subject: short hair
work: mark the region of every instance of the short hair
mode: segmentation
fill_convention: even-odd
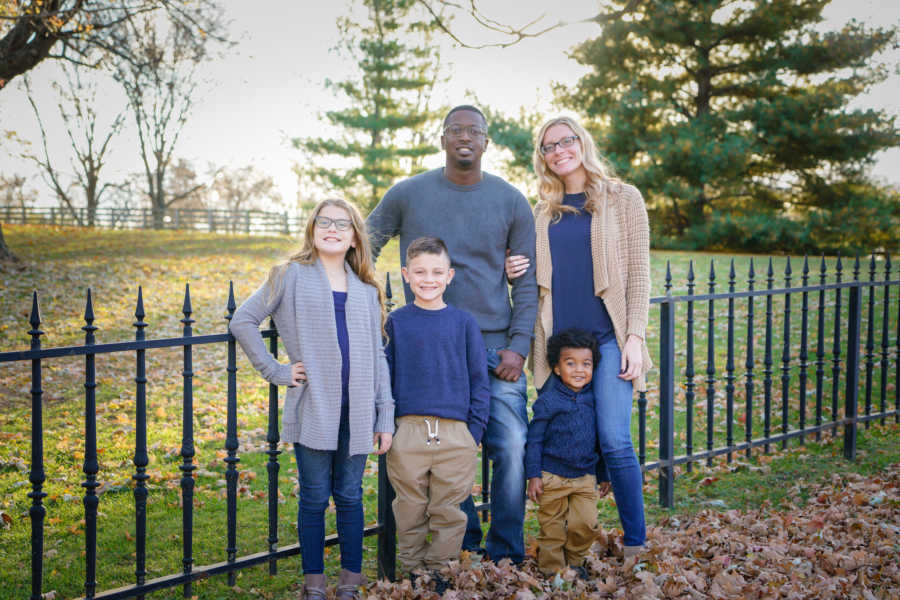
[[[561,353],[564,348],[586,348],[591,350],[594,365],[598,365],[600,358],[600,354],[596,339],[593,334],[587,331],[575,328],[571,328],[559,333],[555,334],[550,337],[547,343],[547,357],[549,365],[553,367],[557,365],[560,359]]]
[[[445,255],[450,262],[450,255],[445,243],[441,238],[430,236],[423,236],[413,240],[407,248],[406,253],[406,261],[407,263],[414,258],[422,254]]]
[[[481,116],[481,117],[487,126],[487,120],[485,116],[481,110],[476,107],[472,105],[458,105],[453,108],[448,112],[443,121],[443,125],[445,128],[450,117],[450,116],[456,112],[463,111],[470,111],[476,113]]]

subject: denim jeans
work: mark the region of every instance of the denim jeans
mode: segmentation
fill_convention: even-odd
[[[508,557],[515,563],[520,563],[524,558],[525,472],[524,467],[525,442],[527,433],[526,390],[526,377],[524,372],[516,382],[510,382],[497,378],[493,371],[500,363],[499,348],[487,348],[487,359],[491,388],[490,417],[482,442],[484,451],[492,463],[492,475],[490,485],[491,525],[485,540],[485,551],[494,562]],[[481,530],[471,495],[461,506],[467,517],[467,528],[463,543],[463,549],[474,550],[480,546]]]
[[[599,347],[601,358],[594,371],[593,378],[599,442],[608,471],[624,536],[624,546],[639,546],[644,543],[646,534],[642,490],[642,476],[631,438],[630,420],[632,407],[633,389],[632,383],[619,378],[621,355],[617,342],[613,339]]]
[[[329,496],[333,496],[336,510],[336,522],[341,554],[341,567],[357,573],[361,572],[364,519],[362,500],[362,480],[367,454],[348,455],[349,433],[348,410],[345,406],[342,410],[339,432],[338,447],[336,451],[315,450],[295,443],[294,449],[299,471],[300,495],[297,526],[304,574],[320,574],[324,572],[325,511],[329,502]]]

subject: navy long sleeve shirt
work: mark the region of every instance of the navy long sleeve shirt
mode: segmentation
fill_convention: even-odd
[[[550,381],[533,405],[533,417],[528,429],[525,460],[526,478],[541,477],[542,470],[567,478],[574,478],[597,473],[599,456],[597,448],[597,431],[593,391],[590,383],[576,393],[563,384],[557,377],[551,377]]]
[[[476,444],[480,443],[489,417],[490,390],[485,348],[480,329],[472,315],[451,305],[439,310],[425,310],[411,303],[389,314],[385,327],[389,340],[385,350],[391,374],[392,391],[395,401],[395,416],[412,415],[431,415],[466,422]]]
[[[592,215],[584,211],[585,193],[575,194],[566,194],[563,199],[564,205],[579,209],[579,213],[564,212],[559,221],[549,225],[548,232],[552,263],[553,315],[553,334],[574,327],[587,330],[594,334],[600,345],[616,338],[610,317],[602,299],[594,294],[592,251],[590,234]]]

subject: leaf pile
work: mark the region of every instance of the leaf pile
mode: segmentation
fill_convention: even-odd
[[[789,510],[777,512],[767,506],[751,511],[702,511],[690,517],[671,517],[648,531],[647,552],[637,560],[622,561],[621,537],[601,534],[586,562],[589,578],[583,581],[571,569],[551,579],[540,576],[533,558],[528,558],[519,570],[506,561],[474,563],[466,556],[442,568],[441,575],[451,582],[444,599],[630,598],[728,599],[809,598],[900,598],[900,463],[868,479],[856,474],[833,475],[829,483],[805,490],[798,485],[792,491],[793,503]],[[413,585],[407,580],[398,583],[378,582],[369,589],[368,599],[439,599],[433,579],[422,575]]]

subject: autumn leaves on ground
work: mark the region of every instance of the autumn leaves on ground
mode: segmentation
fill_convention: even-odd
[[[589,562],[590,580],[584,581],[567,572],[554,581],[538,577],[530,560],[522,570],[490,564],[450,564],[445,575],[454,582],[446,598],[630,597],[715,598],[890,598],[900,596],[900,578],[896,558],[900,550],[900,428],[891,422],[860,432],[858,462],[842,459],[840,435],[832,442],[795,447],[781,455],[759,455],[677,473],[675,510],[663,510],[656,503],[656,473],[648,474],[645,492],[649,526],[648,553],[637,562],[622,564],[613,500],[600,501],[600,514],[605,533]],[[92,287],[97,343],[132,340],[137,285],[142,285],[148,338],[180,335],[185,282],[190,284],[194,334],[222,333],[229,280],[234,281],[239,303],[263,280],[269,266],[289,253],[296,243],[288,238],[229,237],[177,232],[112,232],[13,226],[3,228],[11,248],[24,260],[20,266],[0,270],[0,351],[27,349],[32,289],[39,290],[44,348],[83,343],[85,288]],[[43,590],[58,599],[84,595],[83,435],[84,358],[60,358],[44,363],[46,510]],[[110,589],[134,581],[134,503],[131,492],[134,444],[134,355],[126,353],[97,357],[100,506],[98,548],[98,590]],[[148,579],[181,571],[180,441],[181,433],[181,348],[148,352],[149,497]],[[0,599],[27,597],[30,586],[29,464],[30,460],[30,364],[0,365]],[[218,345],[194,347],[194,418],[196,438],[194,565],[223,561],[226,543],[224,498],[225,351]],[[267,389],[240,355],[238,377],[239,470],[238,554],[267,550],[266,455]],[[293,598],[298,594],[298,560],[281,560],[277,576],[269,576],[265,566],[242,570],[234,588],[222,576],[194,584],[193,593],[200,598]],[[295,543],[295,471],[288,447],[280,455],[278,545]],[[423,577],[413,589],[408,582],[374,584],[370,597],[432,598],[434,584]],[[654,295],[661,293],[666,258],[673,258],[673,273],[685,271],[688,256],[708,265],[711,255],[653,254]],[[373,461],[365,477],[367,522],[375,521]],[[385,251],[379,269],[397,275],[396,248]],[[364,569],[375,576],[375,548],[368,539]],[[529,511],[525,529],[532,552],[537,522]],[[337,568],[336,551],[326,559],[329,572]],[[172,589],[149,597],[170,598],[182,592]],[[887,382],[893,398],[896,381]]]

